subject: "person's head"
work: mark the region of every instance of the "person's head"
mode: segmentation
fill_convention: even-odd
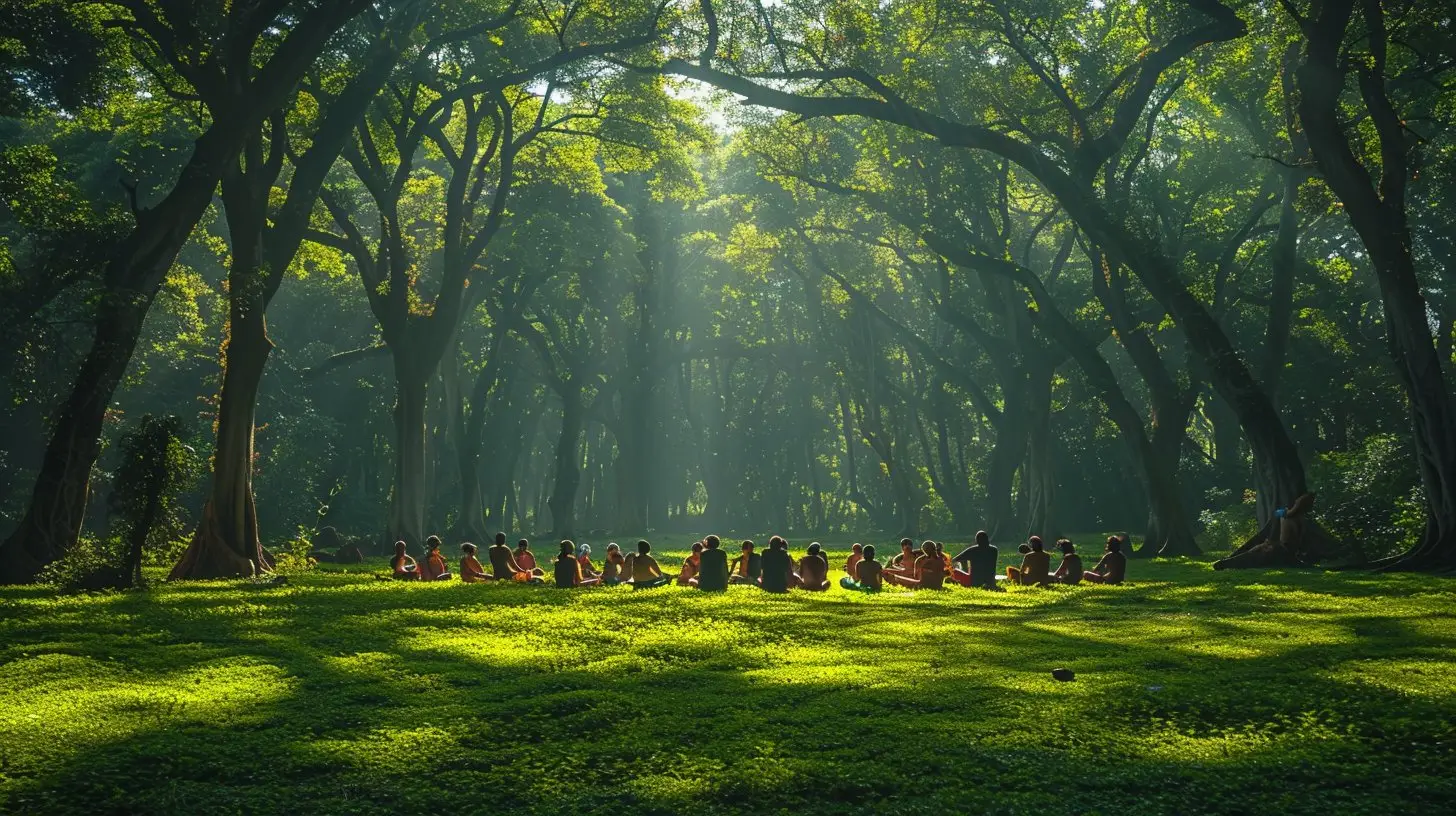
[[[704,542],[695,542],[692,546],[691,550],[695,554],[701,553],[704,548]]]
[[[914,545],[913,540],[909,538],[903,538],[900,542],[901,550],[907,553],[913,551]]]
[[[578,546],[577,553],[579,557],[589,557],[592,551],[590,545],[583,543]]]
[[[649,554],[651,550],[651,546],[649,542],[645,540],[639,540],[637,543],[637,550],[640,555],[645,555]]]
[[[821,555],[822,551],[821,543],[817,542],[812,542],[807,549],[807,555],[817,556]]]
[[[852,553],[862,555],[863,551],[863,547],[861,543],[856,542],[852,546]]]
[[[1106,551],[1112,553],[1121,552],[1121,541],[1119,537],[1114,535],[1115,536],[1109,536],[1106,542]]]
[[[506,535],[502,532],[497,532],[494,537],[494,542],[496,546],[504,546],[506,543]]]
[[[867,561],[873,561],[875,558],[875,550],[873,545],[865,545],[862,551],[863,559]]]
[[[781,536],[773,535],[769,542],[769,549],[787,549],[787,543]]]
[[[1289,508],[1286,517],[1299,517],[1311,510],[1314,505],[1315,497],[1313,493],[1304,493],[1295,499]]]
[[[982,530],[975,533],[975,544],[978,546],[989,546],[990,542],[989,535],[986,531]]]
[[[431,535],[426,539],[425,546],[427,551],[433,551],[438,550],[442,543],[442,541],[437,535]]]
[[[399,540],[394,544],[394,553],[395,557],[403,557],[406,553],[406,542]]]
[[[1024,543],[1018,546],[1018,552],[1021,554],[1026,554],[1032,552],[1032,547],[1028,543]]]
[[[1063,555],[1070,555],[1075,553],[1075,547],[1072,541],[1063,537],[1056,542]]]
[[[612,542],[607,545],[606,554],[609,558],[615,555],[620,555],[620,549],[618,543]]]
[[[943,542],[935,541],[934,546],[937,555],[944,554],[944,546]]]
[[[566,557],[572,557],[576,550],[576,545],[571,540],[562,540],[560,543],[560,555]]]
[[[462,552],[468,556],[474,556],[477,552],[477,546],[470,542],[464,542],[461,546]]]
[[[927,540],[922,543],[921,550],[922,554],[928,557],[936,557],[935,541]]]
[[[754,552],[755,545],[753,541],[749,540],[743,541],[741,546],[742,552],[746,554]]]
[[[711,549],[715,550],[719,548],[721,544],[720,538],[716,535],[708,535],[704,540],[704,547],[707,549]]]
[[[517,551],[523,553],[529,551],[529,541],[524,538],[517,541]]]
[[[1043,540],[1038,536],[1031,536],[1028,542],[1033,552],[1042,552],[1044,548]]]

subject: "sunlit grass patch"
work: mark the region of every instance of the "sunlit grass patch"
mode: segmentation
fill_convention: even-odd
[[[148,593],[65,597],[37,590],[0,590],[0,683],[10,692],[0,720],[0,812],[477,812],[1119,812],[1439,812],[1456,792],[1450,779],[1429,772],[1452,761],[1456,715],[1456,589],[1441,580],[1303,571],[1234,575],[1212,572],[1205,561],[1137,562],[1129,586],[966,591],[767,595],[749,586],[714,595],[678,587],[569,591],[523,586],[408,585],[375,579],[376,563],[303,575],[284,588],[229,582],[159,587]],[[1052,679],[1059,666],[1076,672],[1072,683]]]

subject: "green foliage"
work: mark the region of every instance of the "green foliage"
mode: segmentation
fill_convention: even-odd
[[[1133,585],[1007,591],[769,596],[744,586],[714,597],[674,586],[644,593],[618,588],[571,591],[515,586],[411,585],[374,579],[381,559],[354,569],[326,566],[274,588],[242,582],[162,586],[145,594],[64,596],[37,589],[0,588],[0,683],[10,696],[0,712],[0,811],[36,815],[84,812],[211,813],[746,813],[1247,814],[1443,813],[1456,791],[1448,765],[1456,707],[1456,625],[1448,613],[1456,597],[1448,583],[1412,576],[1313,572],[1213,573],[1206,562],[1133,563]],[[1074,670],[1076,681],[1058,684],[1049,673],[1060,666]]]
[[[1212,496],[1213,507],[1200,512],[1199,519],[1201,530],[1199,541],[1201,548],[1207,553],[1224,554],[1240,546],[1258,531],[1255,498],[1251,491],[1242,495],[1238,503],[1230,503],[1222,496]]]
[[[1322,453],[1311,466],[1311,488],[1317,495],[1317,516],[1335,536],[1350,543],[1367,558],[1376,558],[1404,551],[1416,543],[1424,528],[1423,489],[1419,481],[1409,442],[1393,435],[1374,435],[1351,451]]]

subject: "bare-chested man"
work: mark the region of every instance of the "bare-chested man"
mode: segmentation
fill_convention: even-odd
[[[1011,584],[1044,586],[1050,582],[1050,556],[1044,550],[1044,545],[1040,536],[1033,536],[1027,541],[1030,549],[1024,556],[1020,567],[1007,567],[1007,578]]]
[[[1126,566],[1126,556],[1121,552],[1122,546],[1121,538],[1115,536],[1109,536],[1106,542],[1106,551],[1103,557],[1094,568],[1083,573],[1083,579],[1090,583],[1103,584],[1120,584],[1125,580]]]

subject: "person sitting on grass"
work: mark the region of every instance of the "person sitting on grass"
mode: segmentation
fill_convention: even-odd
[[[622,570],[626,562],[617,543],[613,542],[608,544],[604,560],[604,565],[602,573],[602,584],[607,585],[615,585],[623,582],[623,575],[627,574]]]
[[[773,536],[770,540],[768,550],[762,555],[761,574],[758,583],[762,589],[769,592],[784,593],[788,591],[792,582],[793,562],[787,550],[787,542],[779,536]]]
[[[914,566],[917,555],[914,549],[914,541],[909,538],[903,538],[900,542],[900,552],[891,559],[883,568],[886,579],[894,583],[894,576],[901,574],[911,575],[913,578]]]
[[[422,576],[415,560],[406,554],[406,543],[401,540],[396,542],[391,560],[391,566],[394,580],[420,580]]]
[[[977,531],[974,545],[964,550],[953,559],[954,562],[964,564],[969,567],[969,571],[957,569],[952,572],[951,576],[953,580],[968,588],[998,589],[996,578],[998,574],[997,567],[998,549],[991,545],[988,533],[984,531]]]
[[[1090,583],[1103,584],[1120,584],[1125,580],[1126,562],[1126,556],[1121,552],[1122,543],[1119,537],[1110,535],[1106,541],[1106,551],[1103,557],[1094,568],[1083,573],[1083,578]]]
[[[844,569],[845,575],[852,579],[856,576],[857,565],[863,557],[863,548],[861,544],[857,542],[852,545],[851,552],[846,561]]]
[[[590,558],[591,550],[590,546],[585,543],[578,545],[576,557],[581,569],[581,573],[584,579],[596,579],[599,583],[601,575],[595,568]]]
[[[442,543],[438,536],[432,535],[426,539],[426,562],[419,568],[423,579],[428,581],[449,580],[454,578],[448,570],[448,564],[438,550]]]
[[[701,557],[704,547],[702,540],[693,544],[690,555],[685,558],[681,566],[680,572],[676,579],[678,585],[687,586],[693,584],[693,580],[698,574]]]
[[[528,539],[523,538],[518,541],[516,550],[513,555],[517,564],[520,566],[523,571],[530,572],[534,575],[542,575],[545,573],[539,568],[533,553],[529,550],[529,543]]]
[[[650,555],[651,547],[649,542],[645,540],[638,540],[636,557],[632,561],[632,572],[631,579],[634,589],[642,589],[662,586],[671,582],[671,576],[664,575],[655,559]]]
[[[729,570],[727,554],[721,548],[721,541],[717,535],[707,535],[703,542],[704,547],[701,553],[697,575],[689,581],[694,586],[703,591],[726,591],[729,583]]]
[[[1007,580],[1012,584],[1044,586],[1050,582],[1050,556],[1044,550],[1043,542],[1039,536],[1032,536],[1028,543],[1030,551],[1025,554],[1019,568],[1007,566]]]
[[[862,558],[856,565],[856,571],[854,576],[846,576],[840,580],[841,587],[846,589],[871,592],[879,591],[882,587],[882,567],[879,562],[875,560],[875,551],[873,545],[865,545],[862,550]]]
[[[823,555],[821,543],[815,542],[809,545],[806,555],[798,563],[799,586],[809,591],[826,591],[829,587],[827,558]]]
[[[465,542],[462,546],[462,556],[460,564],[460,572],[462,581],[466,583],[482,583],[494,580],[492,576],[484,572],[483,568],[477,558],[477,547],[473,543]]]
[[[762,557],[754,551],[755,545],[752,540],[744,540],[741,546],[741,555],[734,560],[730,582],[734,584],[756,584],[762,573]]]
[[[1052,582],[1067,585],[1076,585],[1080,583],[1084,574],[1083,566],[1079,555],[1076,554],[1074,544],[1068,539],[1063,538],[1056,541],[1063,556],[1062,560],[1055,572],[1051,577]]]
[[[944,543],[936,540],[935,545],[936,553],[941,560],[945,575],[949,577],[953,568],[950,557],[945,552]]]
[[[563,540],[560,545],[560,553],[555,560],[554,571],[554,580],[556,588],[570,588],[595,585],[599,582],[599,578],[588,578],[583,575],[580,563],[577,557],[575,544],[569,540]]]
[[[935,542],[927,540],[922,544],[921,553],[914,561],[911,574],[901,573],[892,579],[894,583],[913,589],[942,589],[946,575],[943,557],[935,552]]]
[[[965,570],[956,570],[952,575],[953,579],[967,587],[998,590],[1002,589],[997,582],[1000,575],[997,566],[999,550],[990,543],[988,532],[984,531],[977,531],[974,544],[957,555],[952,561],[965,565]]]
[[[511,550],[507,545],[504,533],[496,533],[495,542],[488,550],[488,554],[496,580],[511,580],[524,583],[530,581],[534,576],[533,572],[523,569],[514,558]]]

